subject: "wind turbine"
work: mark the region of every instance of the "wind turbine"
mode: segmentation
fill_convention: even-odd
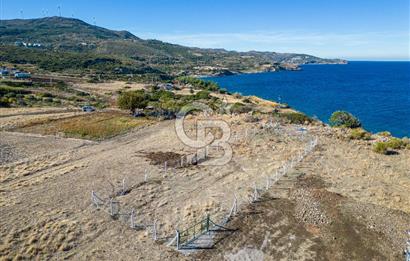
[[[60,18],[61,16],[61,6],[58,6],[59,16]]]

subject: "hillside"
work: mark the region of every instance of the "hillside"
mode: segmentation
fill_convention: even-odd
[[[157,75],[194,74],[225,74],[262,71],[274,71],[284,69],[296,70],[298,65],[309,63],[344,63],[345,61],[337,59],[324,59],[309,55],[301,54],[249,51],[251,52],[238,52],[221,49],[206,49],[185,47],[156,40],[144,40],[126,31],[115,31],[88,24],[78,19],[57,17],[49,17],[37,19],[18,19],[2,21],[0,28],[0,61],[19,64],[30,63],[36,65],[42,70],[53,71],[87,72],[94,73],[99,70],[107,74],[145,74],[153,73]]]

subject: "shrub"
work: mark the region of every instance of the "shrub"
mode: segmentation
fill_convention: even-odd
[[[385,156],[388,152],[388,147],[387,143],[383,142],[376,142],[375,144],[374,142],[373,148],[372,148],[374,152],[381,154],[385,154]]]
[[[290,123],[295,124],[303,124],[306,122],[310,123],[313,120],[304,114],[297,112],[291,112],[289,113],[283,113],[277,114],[281,117],[285,119]]]
[[[390,138],[390,140],[386,142],[387,146],[392,149],[400,149],[405,147],[405,144],[401,139],[397,138]]]
[[[371,134],[363,129],[361,128],[356,128],[352,130],[350,134],[350,139],[365,140],[370,140],[371,138]]]
[[[224,88],[223,88],[219,90],[219,93],[222,94],[226,94],[227,92],[228,91]]]
[[[137,90],[135,91],[131,91],[122,93],[119,97],[117,103],[119,108],[123,109],[127,109],[131,111],[132,113],[138,108],[140,109],[145,108],[149,100],[149,96],[146,94],[144,90]]]
[[[242,100],[244,103],[252,103],[250,99],[247,97]]]
[[[344,111],[335,111],[331,116],[329,122],[331,126],[336,127],[359,128],[360,126],[361,128],[361,122],[354,116],[348,112]]]
[[[1,98],[0,99],[0,107],[10,107],[10,104],[12,103],[10,103],[8,98],[3,97]]]
[[[235,93],[233,94],[234,98],[241,99],[242,97],[243,96],[239,93]]]
[[[410,149],[410,139],[408,137],[404,137],[403,139],[402,137],[402,140],[404,144],[404,146],[408,149]]]
[[[211,91],[218,91],[219,87],[218,84],[215,83],[210,81],[206,81],[198,78],[186,76],[182,76],[177,78],[177,81],[183,84],[189,84],[193,86],[194,88],[199,89]]]
[[[405,139],[394,138],[390,138],[389,141],[383,142],[376,142],[373,146],[373,151],[383,154],[388,154],[388,149],[398,150],[399,149],[406,148],[408,145]]]
[[[53,98],[49,97],[45,97],[41,99],[43,100],[41,101],[49,103],[53,102]]]
[[[391,137],[391,133],[387,131],[385,131],[377,133],[377,135],[384,137]]]
[[[229,109],[230,109],[231,114],[232,113],[246,113],[251,111],[253,107],[247,106],[245,104],[237,102],[237,103],[232,104]]]
[[[199,91],[199,92],[195,94],[195,98],[198,99],[208,99],[209,97],[210,92],[208,91]]]

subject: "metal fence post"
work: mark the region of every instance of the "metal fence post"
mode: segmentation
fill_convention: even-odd
[[[210,216],[211,215],[207,214],[206,221],[206,232],[210,233],[209,232],[210,220]]]
[[[253,198],[254,202],[256,202],[258,198],[258,193],[256,183],[255,181],[254,186],[254,197]]]
[[[111,198],[110,201],[110,211],[111,217],[113,217],[117,215],[117,211],[115,210],[114,203],[118,203],[116,202],[114,202],[114,198]]]
[[[110,213],[112,217],[115,215],[114,210],[113,198],[111,198],[110,201]]]
[[[126,191],[125,178],[122,180],[122,195],[124,195]]]
[[[130,225],[133,230],[135,227],[135,211],[136,210],[132,209],[130,217]]]
[[[176,249],[179,250],[180,248],[180,234],[179,230],[176,230]]]
[[[157,231],[156,226],[157,220],[154,220],[153,227],[153,240],[156,241],[157,239]]]
[[[97,208],[99,208],[99,204],[97,199],[96,198],[95,192],[93,191],[92,190],[91,197],[92,201]]]

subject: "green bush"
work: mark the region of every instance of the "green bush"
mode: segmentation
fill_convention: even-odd
[[[206,81],[198,78],[186,76],[182,76],[177,78],[177,81],[182,84],[189,84],[193,86],[193,87],[197,89],[201,89],[211,91],[217,91],[220,89],[219,88],[218,84],[215,83],[210,81]]]
[[[378,142],[374,143],[372,150],[377,153],[381,154],[385,154],[385,156],[388,152],[388,144],[384,142]]]
[[[28,90],[22,88],[14,87],[4,86],[0,86],[0,94],[1,96],[5,96],[5,95],[13,93],[11,97],[15,97],[15,94],[28,94],[32,93]]]
[[[202,90],[204,91],[199,91],[199,92],[195,94],[195,99],[208,99],[210,94],[210,92],[208,91]]]
[[[229,108],[231,113],[246,113],[252,111],[252,107],[250,106],[248,106],[242,103],[237,102],[230,106],[230,108]]]
[[[389,141],[386,142],[387,146],[392,149],[400,149],[405,147],[405,142],[398,138],[390,138]]]
[[[406,139],[402,139],[396,138],[392,137],[394,138],[390,138],[388,141],[384,142],[376,142],[373,146],[373,151],[383,154],[388,154],[388,149],[396,150],[406,148],[408,145],[406,141]]]
[[[224,88],[220,89],[219,88],[219,93],[222,94],[226,94],[227,92],[228,91]]]
[[[354,116],[348,112],[344,111],[335,111],[331,116],[329,122],[331,126],[336,127],[356,128],[362,127],[361,126],[361,122]]]
[[[370,140],[371,138],[371,134],[368,132],[361,128],[355,128],[354,130],[353,128],[350,134],[350,139],[363,140]]]
[[[297,112],[290,112],[288,113],[282,113],[278,114],[280,117],[286,119],[289,123],[296,124],[303,124],[306,122],[310,123],[313,120],[304,114]]]
[[[384,137],[391,137],[392,136],[390,132],[386,131],[381,132],[377,133],[377,135]]]
[[[149,96],[146,94],[144,90],[137,90],[135,91],[131,91],[122,93],[119,97],[117,103],[119,108],[124,109],[131,110],[129,111],[134,112],[137,108],[141,109],[146,107],[149,100]]]
[[[242,97],[243,96],[239,93],[234,93],[233,96],[234,98],[241,99]]]
[[[0,99],[0,107],[10,107],[11,103],[10,103],[8,98],[2,97]]]

